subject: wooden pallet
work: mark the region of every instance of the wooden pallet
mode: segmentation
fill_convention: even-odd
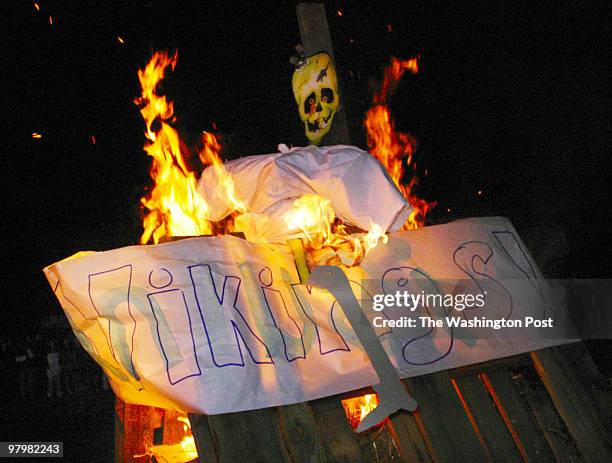
[[[595,462],[612,461],[612,438],[610,426],[610,390],[581,343],[544,350],[526,355],[433,374],[406,380],[405,384],[420,405],[415,414],[401,413],[394,416],[378,429],[359,435],[349,426],[340,399],[369,392],[364,390],[345,395],[290,406],[213,416],[190,416],[202,463],[247,461],[272,462],[367,462],[371,461],[438,462],[472,461],[481,462],[524,461]]]
[[[542,350],[528,354],[405,380],[406,386],[419,403],[416,413],[398,413],[374,430],[359,435],[350,427],[340,400],[371,392],[363,390],[301,404],[213,416],[190,415],[201,463],[241,462],[317,463],[328,462],[521,462],[597,462],[612,461],[611,391],[581,343]],[[160,443],[173,443],[182,437],[170,412],[142,406],[120,404],[116,409],[119,414],[116,445],[116,462],[142,461],[131,457],[144,451],[143,437],[156,435]]]

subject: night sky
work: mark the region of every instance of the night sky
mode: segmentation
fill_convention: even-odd
[[[2,165],[3,228],[2,303],[0,322],[4,332],[23,333],[42,316],[61,312],[40,269],[79,250],[104,250],[136,243],[140,234],[139,199],[149,184],[147,156],[142,152],[144,126],[133,100],[139,93],[137,69],[144,66],[155,49],[178,49],[179,65],[164,87],[176,104],[177,127],[190,145],[201,131],[216,125],[223,138],[226,158],[274,152],[278,143],[306,145],[291,91],[290,55],[300,40],[294,2],[228,2],[213,7],[204,2],[132,1],[128,2],[40,1],[39,13],[31,1],[3,1],[2,107],[4,115]],[[509,217],[543,270],[553,277],[610,277],[606,198],[610,190],[610,96],[605,87],[609,78],[609,26],[602,12],[576,1],[570,6],[554,2],[494,2],[451,8],[430,1],[388,2],[327,2],[326,6],[353,143],[365,148],[361,124],[375,85],[391,55],[404,59],[420,53],[421,73],[404,78],[391,105],[398,127],[415,135],[418,141],[417,162],[421,172],[427,167],[420,194],[439,203],[428,221],[437,224],[468,216],[502,215]]]

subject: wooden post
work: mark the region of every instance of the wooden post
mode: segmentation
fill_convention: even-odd
[[[528,405],[517,389],[512,378],[511,370],[496,370],[486,368],[479,376],[492,400],[499,415],[504,419],[506,427],[511,435],[511,439],[506,439],[511,444],[513,440],[523,460],[532,462],[549,461],[554,459],[542,431],[539,429],[533,413],[530,413]],[[499,434],[494,442],[497,446],[501,444]]]
[[[331,56],[336,66],[337,71],[338,67],[334,57],[330,32],[325,11],[325,5],[321,3],[299,3],[296,8],[298,21],[302,43],[307,56],[320,52],[325,52]],[[340,109],[335,115],[330,131],[322,140],[322,145],[350,144],[350,138],[346,113],[346,108],[345,101],[342,95],[342,85],[339,78],[338,84],[340,95]]]
[[[420,416],[425,427],[428,432],[428,436],[437,455],[433,457],[434,461],[446,462],[461,461],[476,461],[483,462],[490,461],[484,448],[468,417],[460,400],[453,387],[449,372],[444,371],[413,378],[406,381],[413,396],[419,405]]]

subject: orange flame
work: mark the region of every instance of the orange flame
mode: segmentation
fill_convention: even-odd
[[[316,194],[306,194],[295,200],[293,208],[285,213],[283,217],[289,231],[300,230],[306,238],[305,247],[308,252],[307,257],[311,265],[333,265],[342,264],[349,267],[359,264],[364,257],[381,242],[388,243],[388,238],[380,225],[370,221],[368,233],[349,234],[345,225],[335,218],[335,213],[331,205],[331,201]]]
[[[220,157],[221,147],[216,137],[212,134],[208,132],[203,132],[202,141],[202,147],[199,151],[199,158],[203,166],[209,166],[213,171],[213,177],[217,186],[216,191],[229,201],[235,213],[242,213],[246,212],[246,205],[236,196],[235,187],[232,177],[227,171]]]
[[[301,229],[304,234],[310,243],[318,247],[329,243],[329,239],[332,233],[332,227],[335,217],[335,213],[331,205],[331,201],[315,194],[306,194],[295,200],[293,209],[284,214],[284,220],[290,231],[291,230]]]
[[[184,435],[182,439],[179,443],[170,444],[148,445],[145,441],[145,453],[134,455],[133,458],[139,458],[147,456],[155,456],[156,460],[175,463],[185,463],[190,462],[198,458],[198,454],[195,443],[195,440],[191,430],[191,425],[187,416],[183,414],[176,417],[178,422],[182,423]]]
[[[357,429],[361,421],[373,410],[378,406],[379,402],[378,396],[375,394],[366,394],[362,396],[342,400],[342,404],[347,418],[354,429]]]
[[[173,103],[159,90],[168,69],[174,70],[177,63],[177,53],[156,52],[146,66],[138,72],[142,93],[135,101],[145,122],[147,143],[144,148],[152,160],[150,172],[155,185],[141,201],[144,210],[142,244],[152,241],[156,243],[167,236],[194,236],[231,231],[234,218],[239,214],[249,212],[241,199],[237,197],[233,180],[225,168],[219,154],[222,148],[214,134],[203,132],[202,146],[198,153],[199,161],[192,159],[174,126],[176,121]],[[386,102],[394,90],[401,75],[406,71],[418,72],[417,59],[402,61],[394,59],[386,72],[381,90],[374,98],[374,106],[368,111],[365,123],[371,152],[387,169],[395,183],[408,199],[415,209],[404,228],[414,228],[421,225],[425,214],[431,205],[410,193],[416,181],[415,176],[408,186],[401,183],[404,172],[403,162],[411,166],[415,145],[414,138],[396,131]],[[381,241],[386,242],[387,238],[380,226],[371,222],[368,233],[348,234],[345,227],[336,217],[329,200],[310,193],[297,199],[292,208],[283,219],[290,230],[301,230],[312,249],[333,248],[318,255],[323,259],[334,259],[348,266],[355,265]],[[233,213],[228,220],[218,223],[209,222],[209,208],[203,197],[197,192],[198,167],[211,168],[215,186],[214,194],[229,198]]]
[[[195,444],[195,440],[191,430],[191,425],[189,420],[187,416],[178,416],[177,419],[179,422],[183,423],[183,429],[185,434],[180,443],[183,452],[186,456],[190,458],[188,461],[198,458],[198,453]]]
[[[139,70],[138,74],[143,94],[135,101],[140,107],[140,111],[146,125],[145,135],[149,142],[143,149],[153,158],[150,172],[155,184],[147,196],[141,199],[141,203],[148,212],[143,219],[144,231],[140,240],[141,244],[147,243],[152,238],[155,244],[167,236],[194,236],[210,234],[219,227],[214,227],[207,218],[209,209],[205,200],[197,191],[197,176],[188,153],[182,146],[178,131],[171,125],[176,121],[173,104],[165,95],[158,94],[158,85],[163,81],[167,68],[175,69],[178,54],[170,55],[165,52],[156,52],[144,69]],[[198,153],[202,167],[211,166],[215,177],[218,194],[229,198],[235,211],[244,212],[246,207],[235,195],[234,183],[220,159],[221,145],[213,134],[204,132],[202,138],[202,146]]]
[[[364,123],[367,133],[368,144],[371,154],[378,159],[388,172],[396,185],[414,209],[404,226],[403,230],[418,228],[423,226],[425,217],[429,210],[436,205],[417,197],[412,191],[413,187],[419,182],[415,174],[408,185],[402,183],[405,172],[404,165],[412,167],[413,155],[416,148],[416,140],[408,134],[397,131],[389,110],[388,101],[397,88],[397,84],[404,73],[408,71],[414,74],[418,73],[418,58],[412,58],[404,61],[392,57],[390,65],[385,69],[384,78],[380,90],[374,95],[372,107],[367,111]]]
[[[170,124],[175,121],[173,103],[157,93],[159,83],[163,80],[167,67],[176,68],[177,54],[169,55],[165,52],[156,52],[145,68],[139,71],[138,75],[142,89],[142,95],[135,101],[140,107],[140,111],[146,125],[146,136],[149,142],[144,148],[148,155],[153,158],[150,172],[155,184],[147,196],[141,199],[141,203],[148,211],[143,221],[144,231],[139,242],[145,244],[152,238],[155,243],[165,236],[190,236],[207,234],[211,232],[210,224],[206,219],[208,208],[202,197],[196,192],[197,182],[196,175],[189,168],[186,159],[180,149],[180,141],[178,133]]]

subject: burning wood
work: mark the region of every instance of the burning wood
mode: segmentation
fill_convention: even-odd
[[[365,395],[342,400],[342,405],[348,420],[352,427],[356,430],[360,423],[370,412],[376,408],[379,403],[378,398],[376,394],[365,394]]]
[[[195,444],[194,436],[191,431],[191,423],[185,414],[177,416],[177,421],[182,424],[184,434],[180,442],[172,444],[167,444],[151,445],[145,442],[145,453],[134,455],[133,458],[154,457],[159,461],[171,463],[185,463],[190,462],[198,458],[198,453]]]

